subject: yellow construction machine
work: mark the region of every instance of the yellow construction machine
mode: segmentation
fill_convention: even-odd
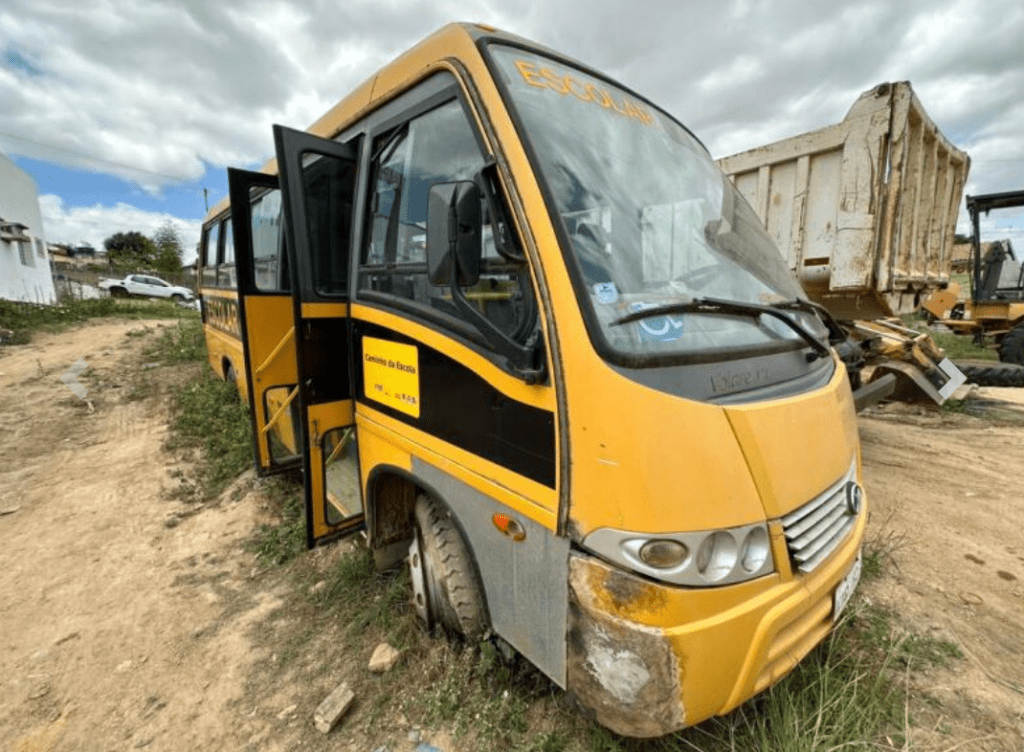
[[[968,196],[966,202],[972,225],[970,294],[967,300],[960,300],[960,286],[954,283],[930,296],[921,306],[929,315],[956,333],[973,337],[978,344],[996,347],[1000,361],[966,361],[957,363],[970,381],[984,385],[1005,386],[1024,386],[1024,269],[1016,257],[1011,238],[1002,238],[984,242],[981,224],[981,215],[988,217],[993,210],[1019,210],[1009,222],[1004,221],[991,229],[994,234],[1012,232],[1012,227],[1020,227],[1021,209],[1024,205],[1024,190]]]

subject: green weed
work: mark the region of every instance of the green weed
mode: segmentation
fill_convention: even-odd
[[[998,355],[995,350],[975,344],[973,336],[968,334],[962,335],[944,332],[928,332],[934,341],[945,351],[945,356],[952,360],[970,359],[998,361]]]
[[[888,610],[875,606],[863,605],[859,611],[857,637],[866,648],[886,651],[891,659],[904,667],[919,668],[928,668],[945,666],[955,659],[959,659],[963,657],[959,647],[954,643],[929,636],[905,631],[898,626],[894,615]]]
[[[169,449],[200,447],[203,461],[196,471],[196,478],[199,500],[215,497],[239,474],[252,464],[251,433],[248,410],[238,399],[237,390],[234,384],[228,384],[215,377],[208,369],[203,369],[199,377],[176,390],[174,413],[171,422],[171,437],[167,443]],[[177,336],[172,329],[171,338]]]
[[[33,333],[37,331],[59,331],[73,324],[94,318],[109,317],[136,319],[171,318],[199,319],[198,311],[164,301],[122,300],[107,297],[87,300],[66,300],[57,305],[44,305],[0,300],[0,328],[12,330],[14,335],[8,344],[25,344],[29,342]]]
[[[205,338],[201,320],[197,317],[177,321],[176,325],[162,330],[158,339],[144,351],[144,358],[150,361],[155,361],[165,365],[174,365],[192,362],[203,362],[207,357]]]
[[[879,578],[888,566],[899,568],[896,559],[896,553],[908,544],[906,533],[895,532],[889,523],[892,517],[891,512],[875,529],[874,533],[869,534],[864,541],[862,559],[862,576],[865,581],[871,581]]]
[[[425,690],[407,703],[406,712],[421,719],[425,726],[432,727],[442,724],[453,726],[456,738],[472,733],[479,749],[509,748],[528,730],[527,712],[532,698],[530,690],[532,668],[525,671],[521,682],[512,681],[506,686],[487,686],[490,676],[489,663],[482,652],[472,645],[447,644],[430,654]]]
[[[261,524],[247,546],[262,564],[269,566],[280,566],[288,563],[306,550],[306,533],[303,509],[303,490],[301,480],[290,474],[282,476],[273,476],[265,481],[262,489],[263,495],[272,505],[274,514],[279,520],[273,524]]]

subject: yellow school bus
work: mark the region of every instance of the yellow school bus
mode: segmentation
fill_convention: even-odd
[[[210,223],[230,214],[237,275],[238,326],[260,471],[282,466],[267,437],[293,404],[306,487],[306,527],[309,546],[362,528],[381,568],[408,561],[414,604],[422,620],[473,637],[491,633],[508,642],[611,729],[633,737],[657,736],[730,711],[784,676],[828,633],[857,583],[866,510],[853,405],[845,369],[830,347],[830,330],[794,280],[755,214],[718,170],[698,139],[662,109],[583,64],[485,25],[445,26],[374,75],[304,132],[274,126],[276,159],[259,172],[229,171],[230,199],[211,211]]]

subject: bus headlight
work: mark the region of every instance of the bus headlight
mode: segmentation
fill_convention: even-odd
[[[721,531],[716,531],[705,537],[701,544],[696,557],[696,568],[703,577],[710,582],[717,582],[730,574],[735,567],[737,560],[737,544],[735,539],[729,532]]]
[[[598,529],[586,537],[582,544],[584,548],[603,558],[643,575],[674,584],[701,587],[731,584],[760,577],[775,570],[766,522],[739,527],[690,533],[653,535],[606,528]]]
[[[669,539],[657,539],[648,541],[641,546],[638,552],[639,557],[644,563],[659,569],[668,569],[676,567],[684,562],[688,554],[688,550],[685,545],[677,541]]]
[[[765,527],[755,527],[748,532],[742,543],[739,554],[741,566],[748,572],[759,571],[763,566],[765,561],[771,557],[770,540]]]

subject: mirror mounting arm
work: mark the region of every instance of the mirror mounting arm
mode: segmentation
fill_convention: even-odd
[[[521,345],[510,338],[467,300],[458,282],[458,272],[457,263],[452,263],[450,287],[453,301],[458,309],[471,321],[476,328],[486,335],[493,348],[510,362],[515,373],[528,385],[535,385],[543,382],[547,376],[543,358],[539,356],[541,350],[537,336],[531,336],[526,345]],[[452,259],[456,259],[453,248]]]

